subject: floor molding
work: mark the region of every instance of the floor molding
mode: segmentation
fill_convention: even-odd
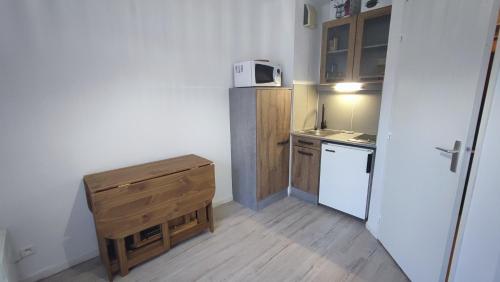
[[[215,201],[213,203],[213,207],[217,207],[230,202],[233,201],[233,197],[231,197],[233,196],[229,197]]]
[[[99,256],[98,248],[97,248],[91,252],[81,256],[81,257],[63,262],[63,263],[50,266],[38,271],[31,275],[20,280],[22,282],[34,282],[44,278],[46,278],[63,271],[72,267],[79,264]],[[217,201],[213,203],[214,208],[218,207],[233,201],[233,197],[228,197]]]
[[[20,278],[20,282],[34,282],[44,278],[46,278],[63,271],[71,267],[87,261],[96,257],[99,255],[97,247],[96,249],[75,259],[68,260],[62,263],[46,267],[42,269],[27,277]]]

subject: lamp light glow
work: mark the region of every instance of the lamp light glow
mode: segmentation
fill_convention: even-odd
[[[335,91],[339,92],[350,93],[360,91],[362,88],[362,83],[356,82],[343,82],[335,84],[334,89]]]

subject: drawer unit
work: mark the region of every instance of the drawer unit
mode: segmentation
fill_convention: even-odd
[[[313,138],[304,137],[300,136],[294,136],[293,139],[293,145],[295,146],[306,147],[308,148],[320,150],[321,148],[321,140]]]

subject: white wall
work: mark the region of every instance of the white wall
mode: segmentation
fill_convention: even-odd
[[[97,251],[93,221],[86,205],[82,180],[84,174],[191,153],[198,154],[215,161],[217,186],[215,203],[231,200],[230,151],[228,88],[232,86],[231,65],[235,61],[256,58],[268,58],[283,65],[286,84],[291,84],[293,53],[293,37],[294,3],[286,0],[140,1],[59,0],[51,1],[6,0],[0,2],[0,130],[2,134],[0,141],[0,226],[10,230],[16,249],[33,244],[36,254],[19,262],[21,278],[39,278],[96,255]]]
[[[467,192],[467,197],[459,233],[459,239],[455,254],[454,273],[452,281],[469,281],[500,282],[500,221],[498,217],[500,213],[500,175],[498,171],[500,164],[500,113],[500,74],[499,70],[500,64],[500,59],[496,57],[495,66],[490,80],[492,84],[491,90],[488,94],[491,101],[491,108],[486,107],[481,127],[480,136],[471,180]]]
[[[293,89],[293,97],[292,126],[292,130],[295,131],[314,128],[316,126],[317,114],[317,109],[318,95],[316,85],[310,85],[296,84],[295,82]]]
[[[293,78],[294,84],[319,84],[319,75],[320,53],[322,21],[321,20],[321,6],[314,1],[310,0],[296,0],[295,15],[294,58],[294,69]],[[312,5],[316,9],[317,15],[317,25],[313,28],[308,28],[303,26],[303,14],[304,4]]]

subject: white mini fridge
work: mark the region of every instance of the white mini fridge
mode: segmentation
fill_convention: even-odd
[[[319,203],[326,206],[336,209],[364,220],[367,218],[367,208],[370,179],[372,168],[374,151],[369,149],[326,143],[322,145],[319,196]]]

